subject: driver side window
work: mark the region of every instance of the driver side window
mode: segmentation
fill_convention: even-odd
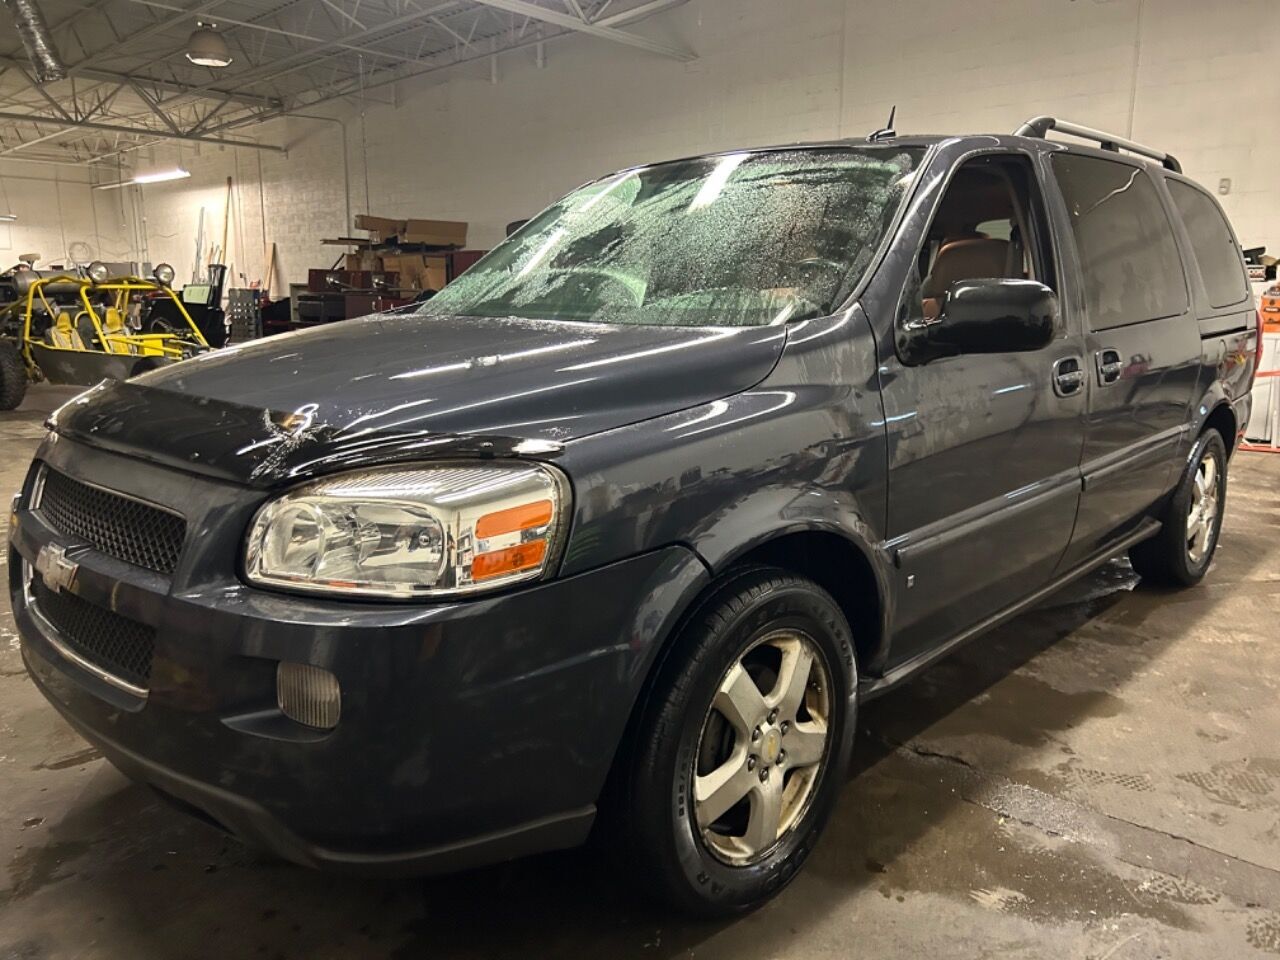
[[[899,309],[899,322],[933,323],[941,314],[949,287],[958,281],[989,279],[1029,279],[1056,288],[1043,234],[1045,220],[1034,173],[1028,158],[1014,154],[978,157],[963,164],[953,175],[920,248],[913,273]]]

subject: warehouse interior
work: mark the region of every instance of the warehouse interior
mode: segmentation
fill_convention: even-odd
[[[0,61],[0,295],[15,275],[0,348],[10,339],[23,390],[0,416],[0,490],[14,498],[3,562],[14,607],[0,602],[0,960],[85,956],[834,958],[854,955],[1053,958],[1280,957],[1280,391],[1280,176],[1280,85],[1275,82],[1280,3],[1255,0],[463,0],[2,0]],[[399,427],[414,410],[520,403],[510,430],[451,431],[445,458],[557,457],[585,439],[570,426],[535,433],[547,394],[581,382],[595,390],[561,424],[663,395],[689,397],[671,443],[724,417],[739,429],[806,394],[787,385],[739,415],[732,394],[820,360],[759,360],[728,327],[670,341],[645,328],[548,386],[502,378],[510,359],[608,341],[601,322],[559,347],[533,321],[460,353],[432,353],[431,333],[404,337],[402,372],[375,343],[387,312],[426,306],[562,198],[615,172],[710,154],[735,159],[774,145],[915,143],[933,157],[952,136],[1005,136],[1046,115],[1110,133],[1094,147],[1150,146],[1221,206],[1250,291],[1240,329],[1214,328],[1222,346],[1201,375],[1228,383],[1224,409],[1252,411],[1223,435],[1230,480],[1205,578],[1177,591],[1141,576],[1119,539],[1084,572],[857,708],[851,759],[822,834],[793,882],[738,915],[695,920],[637,889],[639,872],[606,834],[400,876],[368,876],[383,850],[348,858],[361,869],[322,871],[253,845],[186,795],[144,780],[102,746],[38,676],[18,607],[35,568],[56,593],[48,566],[23,553],[37,462],[92,448],[80,480],[110,492],[109,455],[204,477],[190,495],[213,505],[199,533],[213,543],[237,483],[259,492],[301,482],[292,447],[379,417],[359,380],[384,377],[419,391],[385,395]],[[638,449],[631,474],[614,479],[621,452],[605,454],[546,496],[575,519],[549,514],[546,553],[566,563],[616,540],[654,551],[662,501],[751,441],[667,451],[632,433],[653,413],[604,427]],[[172,299],[168,314],[120,335],[115,366],[67,375],[26,346],[44,282],[121,289],[124,304]],[[842,404],[877,401],[869,420],[886,438],[889,479],[866,494],[894,514],[894,456],[939,470],[947,434],[977,429],[978,473],[1015,472],[1032,439],[982,446],[983,415],[941,390],[896,411],[941,410],[927,437],[896,430],[885,357],[873,358]],[[318,663],[376,603],[341,611],[328,597],[296,615],[271,592],[254,616],[311,629]],[[434,762],[426,747],[381,781],[326,761],[335,793],[375,796]],[[521,738],[478,735],[494,755],[549,746],[582,763],[577,744],[556,742],[563,704]],[[228,385],[224,419],[201,422],[194,366]],[[1123,357],[1126,378],[1200,365],[1161,360],[1172,339]],[[741,367],[737,380],[681,364],[704,339]],[[691,543],[731,508],[705,499],[672,542]],[[189,735],[204,704],[178,706],[160,741]],[[110,340],[108,309],[97,329],[67,327],[83,354]],[[1199,431],[1220,422],[1197,397],[1173,405]],[[572,663],[623,655],[629,638],[609,636]],[[173,690],[224,689],[188,662]],[[298,404],[269,405],[273,375],[297,384]],[[893,578],[903,563],[884,531],[870,538]],[[155,384],[173,406],[139,401],[157,365],[176,359]],[[424,626],[423,664],[457,634]],[[602,604],[583,599],[580,613],[543,605],[541,618],[591,618]],[[962,483],[955,475],[902,472],[923,489]],[[221,430],[267,428],[229,455]],[[972,385],[987,400],[1022,389],[990,377]],[[224,728],[180,746],[183,751],[223,750]],[[741,472],[759,489],[777,481],[773,461]],[[414,738],[398,713],[370,739]],[[635,387],[635,358],[672,366]],[[61,438],[59,422],[82,423],[97,403],[104,411],[93,426]],[[833,414],[822,457],[846,456]],[[853,647],[889,602],[866,617],[849,616]],[[330,337],[323,370],[298,346]],[[650,486],[644,513],[606,519]],[[252,656],[274,649],[270,631],[254,623]],[[164,446],[123,456],[124,445],[165,434]],[[608,701],[606,681],[594,673],[583,699]],[[267,451],[245,478],[224,464]],[[1107,418],[1080,416],[1074,444]],[[513,641],[496,649],[536,675]],[[361,449],[344,453],[346,467],[374,466]],[[261,765],[231,749],[227,771]],[[416,455],[443,440],[415,433]],[[1044,414],[1029,406],[1024,439]],[[490,604],[458,593],[445,605]],[[705,551],[697,575],[719,572]],[[212,786],[233,794],[236,773]]]

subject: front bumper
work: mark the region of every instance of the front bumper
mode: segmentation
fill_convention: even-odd
[[[707,575],[699,559],[682,547],[667,548],[571,577],[467,602],[407,605],[355,603],[283,595],[247,587],[234,569],[244,531],[263,494],[158,468],[61,439],[38,454],[61,472],[119,491],[145,490],[152,502],[182,509],[189,519],[186,548],[168,579],[74,543],[29,510],[19,509],[12,537],[9,587],[26,663],[40,690],[78,730],[123,770],[246,839],[298,863],[379,872],[417,872],[457,868],[581,842],[641,684],[658,646]],[[59,654],[58,639],[24,596],[23,577],[47,542],[73,547],[79,567],[71,590],[82,599],[155,629],[154,655],[147,695],[130,694]],[[280,660],[314,664],[335,674],[342,686],[342,720],[333,731],[318,731],[288,720],[276,706],[275,671]]]

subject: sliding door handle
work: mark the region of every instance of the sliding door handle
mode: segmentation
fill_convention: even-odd
[[[1100,384],[1105,385],[1117,382],[1121,376],[1123,367],[1120,354],[1118,350],[1108,348],[1097,352],[1096,357],[1098,380]]]

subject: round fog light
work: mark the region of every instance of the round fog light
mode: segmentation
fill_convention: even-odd
[[[340,685],[336,677],[328,671],[311,665],[280,661],[277,671],[277,699],[280,710],[287,716],[304,725],[320,729],[330,729],[337,726],[340,717],[341,701]]]

